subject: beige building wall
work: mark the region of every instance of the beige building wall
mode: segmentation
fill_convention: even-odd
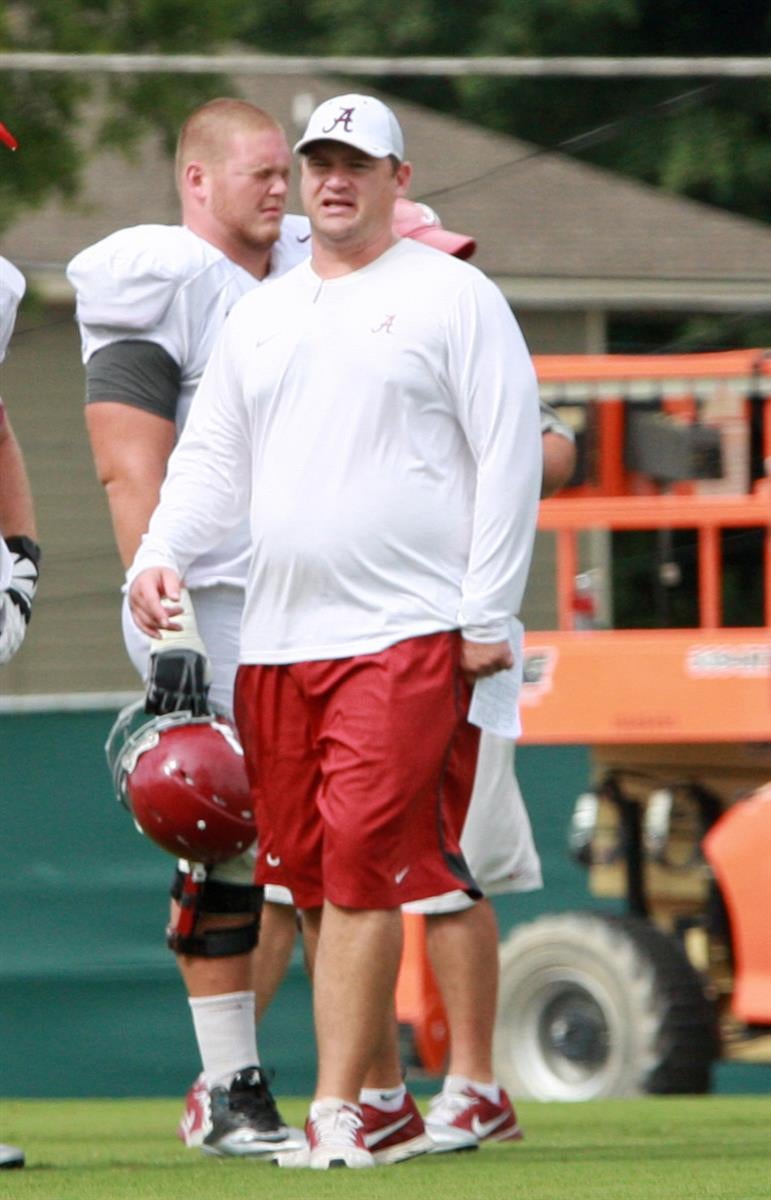
[[[570,311],[539,310],[529,309],[520,310],[514,302],[513,307],[531,352],[542,354],[571,353],[602,353],[606,351],[605,321],[603,312],[578,310]]]

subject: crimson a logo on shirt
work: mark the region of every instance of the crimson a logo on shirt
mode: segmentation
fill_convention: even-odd
[[[396,318],[396,314],[386,314],[380,324],[370,328],[371,333],[380,333],[393,334],[393,325]]]
[[[341,108],[339,115],[332,120],[331,124],[323,127],[322,132],[329,133],[336,129],[338,126],[342,126],[343,131],[347,133],[353,132],[353,128],[352,124],[355,107]]]

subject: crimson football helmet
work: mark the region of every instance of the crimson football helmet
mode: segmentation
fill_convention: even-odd
[[[179,858],[208,865],[230,859],[245,851],[256,839],[253,809],[242,751],[235,729],[226,717],[216,714],[194,717],[186,711],[148,718],[141,699],[121,711],[112,729],[105,748],[118,800],[129,810],[138,829],[165,850]]]

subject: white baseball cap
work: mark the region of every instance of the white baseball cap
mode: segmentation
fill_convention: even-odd
[[[294,152],[301,152],[310,144],[317,141],[328,140],[339,142],[352,146],[375,158],[393,156],[401,162],[404,158],[404,142],[402,132],[395,115],[384,103],[373,97],[357,94],[347,94],[326,100],[317,107],[311,115],[305,132],[294,148]]]

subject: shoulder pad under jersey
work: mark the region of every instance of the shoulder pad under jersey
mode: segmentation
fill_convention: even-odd
[[[16,314],[19,303],[24,294],[26,286],[25,279],[19,270],[6,259],[0,256],[0,363],[4,360],[10,338],[14,327]]]
[[[274,277],[283,274],[309,257],[311,250],[311,236],[310,224],[306,216],[290,215],[284,217],[281,227],[281,234],[271,253],[271,265],[270,276]]]
[[[180,287],[221,257],[221,252],[183,226],[140,225],[119,231],[80,252],[67,266],[67,276],[77,295],[77,318],[82,325],[119,329],[127,334],[150,333],[161,322]]]

